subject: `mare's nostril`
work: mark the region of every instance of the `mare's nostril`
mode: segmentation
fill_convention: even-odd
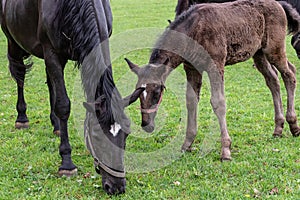
[[[121,186],[123,187],[120,187],[119,192],[119,194],[121,194],[125,193],[125,187]]]
[[[105,191],[108,191],[106,192],[110,191],[111,187],[112,186],[108,183],[105,183],[104,186]]]

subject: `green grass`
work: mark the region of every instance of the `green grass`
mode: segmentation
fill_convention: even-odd
[[[252,198],[267,199],[300,199],[300,138],[293,138],[286,123],[283,138],[272,138],[274,124],[273,107],[270,93],[261,74],[252,66],[253,62],[249,61],[225,68],[228,130],[232,139],[232,162],[220,163],[220,142],[218,126],[209,102],[210,95],[207,75],[204,80],[199,107],[198,132],[194,146],[196,150],[191,153],[181,154],[180,149],[184,135],[186,111],[184,103],[185,78],[181,67],[172,73],[166,84],[167,89],[156,120],[157,130],[151,135],[143,132],[139,126],[140,122],[139,103],[135,103],[126,110],[132,121],[132,134],[128,137],[126,150],[127,186],[126,194],[115,197],[107,196],[101,187],[101,177],[94,172],[92,159],[85,147],[82,130],[83,111],[78,70],[73,68],[73,62],[69,63],[65,75],[68,92],[73,104],[69,127],[70,139],[73,150],[73,160],[78,167],[78,176],[70,178],[59,178],[57,174],[60,158],[58,152],[59,138],[53,135],[49,115],[48,91],[45,82],[45,68],[42,60],[34,58],[34,67],[26,78],[25,96],[27,101],[30,128],[26,130],[14,130],[15,118],[16,86],[7,69],[6,42],[4,35],[0,33],[0,119],[0,199],[248,199]],[[175,0],[111,0],[114,19],[114,27],[111,46],[115,81],[123,96],[127,95],[134,89],[136,78],[127,67],[122,58],[127,57],[137,64],[146,64],[149,58],[150,49],[160,31],[168,25],[167,19],[174,19]],[[298,85],[295,106],[298,118],[300,115],[299,77],[300,63],[290,45],[290,37],[287,37],[287,52],[289,60],[296,65]],[[286,93],[282,84],[283,105],[286,109]],[[89,172],[91,176],[86,177]]]

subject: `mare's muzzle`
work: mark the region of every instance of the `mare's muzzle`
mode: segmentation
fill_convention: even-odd
[[[113,143],[104,132],[99,123],[94,113],[88,112],[87,111],[84,126],[84,134],[86,145],[88,149],[94,158],[94,163],[96,171],[102,175],[102,184],[103,188],[107,193],[111,195],[123,193],[125,192],[126,182],[125,176],[124,161],[124,150]]]

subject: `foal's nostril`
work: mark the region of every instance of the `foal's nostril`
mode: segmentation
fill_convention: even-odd
[[[148,121],[142,120],[142,122],[141,126],[144,127],[148,125],[150,123]]]
[[[142,126],[143,130],[147,132],[148,133],[152,133],[154,130],[154,126],[150,125],[145,125],[147,126]]]

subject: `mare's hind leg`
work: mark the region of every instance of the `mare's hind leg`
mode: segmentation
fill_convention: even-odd
[[[55,115],[54,108],[55,100],[54,96],[55,96],[53,85],[52,85],[47,71],[46,69],[47,79],[47,83],[49,92],[50,104],[51,109],[50,114],[50,118],[52,126],[54,127],[53,132],[54,134],[58,136],[60,135],[60,131],[59,120],[57,116]]]
[[[198,71],[191,67],[186,64],[184,64],[184,68],[185,70],[188,83],[187,82],[186,99],[186,105],[188,112],[187,124],[186,137],[183,145],[182,146],[182,150],[185,151],[192,151],[191,147],[193,143],[197,133],[197,105],[199,101],[199,96],[202,83],[202,74],[198,72]]]
[[[265,79],[267,85],[271,92],[273,99],[274,108],[275,116],[275,129],[273,135],[273,136],[277,136],[281,137],[284,124],[284,119],[282,102],[280,92],[280,85],[278,77],[276,71],[272,67],[266,58],[262,51],[258,51],[253,57],[255,65],[256,65],[257,69],[261,72]]]
[[[280,72],[284,82],[287,93],[287,106],[286,119],[289,124],[290,130],[294,137],[295,136],[299,136],[300,132],[300,128],[297,124],[297,119],[295,111],[294,102],[295,91],[296,85],[296,79],[295,74],[296,70],[294,66],[290,63],[288,62],[284,52],[283,51],[280,55],[280,52],[278,49],[274,55],[268,55],[268,61],[276,67],[279,72]]]
[[[221,161],[231,160],[231,139],[228,133],[227,127],[226,116],[226,104],[225,100],[224,83],[224,73],[219,70],[223,69],[223,65],[219,65],[218,67],[214,66],[212,66],[212,68],[207,71],[209,77],[211,90],[211,104],[214,111],[218,119],[221,133],[221,143],[222,147],[221,152]]]
[[[29,56],[26,52],[21,49],[14,41],[10,40],[8,40],[8,53],[9,67],[12,77],[16,80],[17,84],[17,90],[18,94],[17,103],[16,107],[18,114],[15,124],[16,129],[28,128],[29,126],[29,121],[26,114],[26,104],[24,96],[24,83],[26,71],[28,67],[28,66],[24,65],[23,58]]]

